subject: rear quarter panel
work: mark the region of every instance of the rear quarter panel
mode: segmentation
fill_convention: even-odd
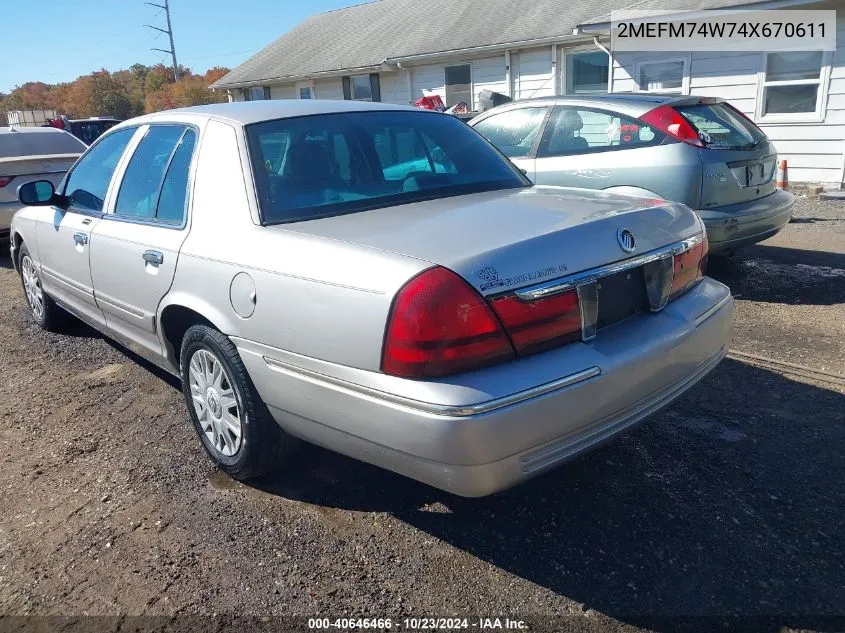
[[[173,287],[160,307],[160,314],[168,305],[183,305],[202,314],[227,335],[254,341],[300,355],[363,369],[378,370],[386,320],[394,294],[408,278],[430,266],[427,262],[329,239],[292,233],[278,227],[261,227],[254,220],[255,203],[250,174],[245,171],[240,157],[245,150],[242,128],[211,120],[205,131],[199,152],[193,198],[191,229],[180,253]]]
[[[699,207],[702,177],[701,159],[696,148],[682,143],[669,143],[656,146],[563,156],[540,158],[536,159],[535,184],[582,187],[601,190],[623,186],[639,188],[654,192],[664,199],[682,203],[694,209]]]

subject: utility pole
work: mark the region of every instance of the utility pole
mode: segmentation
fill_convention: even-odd
[[[158,48],[153,48],[150,50],[158,51],[170,54],[172,58],[174,73],[174,78],[177,82],[179,78],[179,71],[176,56],[173,36],[169,8],[169,0],[164,0],[164,5],[157,4],[150,2],[144,2],[146,4],[163,9],[166,16],[167,30],[151,25],[144,25],[150,28],[166,34],[169,36],[170,46],[170,50],[166,50]]]

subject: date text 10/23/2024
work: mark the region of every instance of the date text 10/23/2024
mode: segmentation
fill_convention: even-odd
[[[529,627],[523,620],[495,617],[459,618],[412,617],[399,619],[383,618],[308,618],[308,630],[356,630],[360,629],[381,630],[424,631],[455,630],[525,630]]]

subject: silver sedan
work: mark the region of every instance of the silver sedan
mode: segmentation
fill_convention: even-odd
[[[475,131],[448,115],[374,103],[301,101],[271,101],[212,105],[155,114],[121,123],[97,140],[57,188],[43,180],[19,188],[24,205],[12,225],[12,252],[34,320],[45,329],[60,329],[69,312],[180,377],[188,411],[204,448],[220,469],[245,480],[284,464],[298,437],[467,497],[490,494],[548,470],[632,426],[691,387],[725,356],[730,335],[734,301],[727,287],[703,275],[708,245],[702,221],[684,205],[597,192],[534,186]]]
[[[52,127],[36,127],[32,128],[0,127],[0,238],[8,237],[12,217],[21,206],[16,195],[17,186],[36,179],[46,179],[55,184],[59,182],[67,171],[85,150],[87,146],[70,134]]]

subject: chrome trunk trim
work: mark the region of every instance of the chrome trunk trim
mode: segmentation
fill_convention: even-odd
[[[631,258],[600,267],[591,269],[514,291],[516,296],[525,301],[531,301],[555,295],[570,289],[594,282],[603,277],[634,268],[681,253],[703,241],[705,235],[701,234]]]

